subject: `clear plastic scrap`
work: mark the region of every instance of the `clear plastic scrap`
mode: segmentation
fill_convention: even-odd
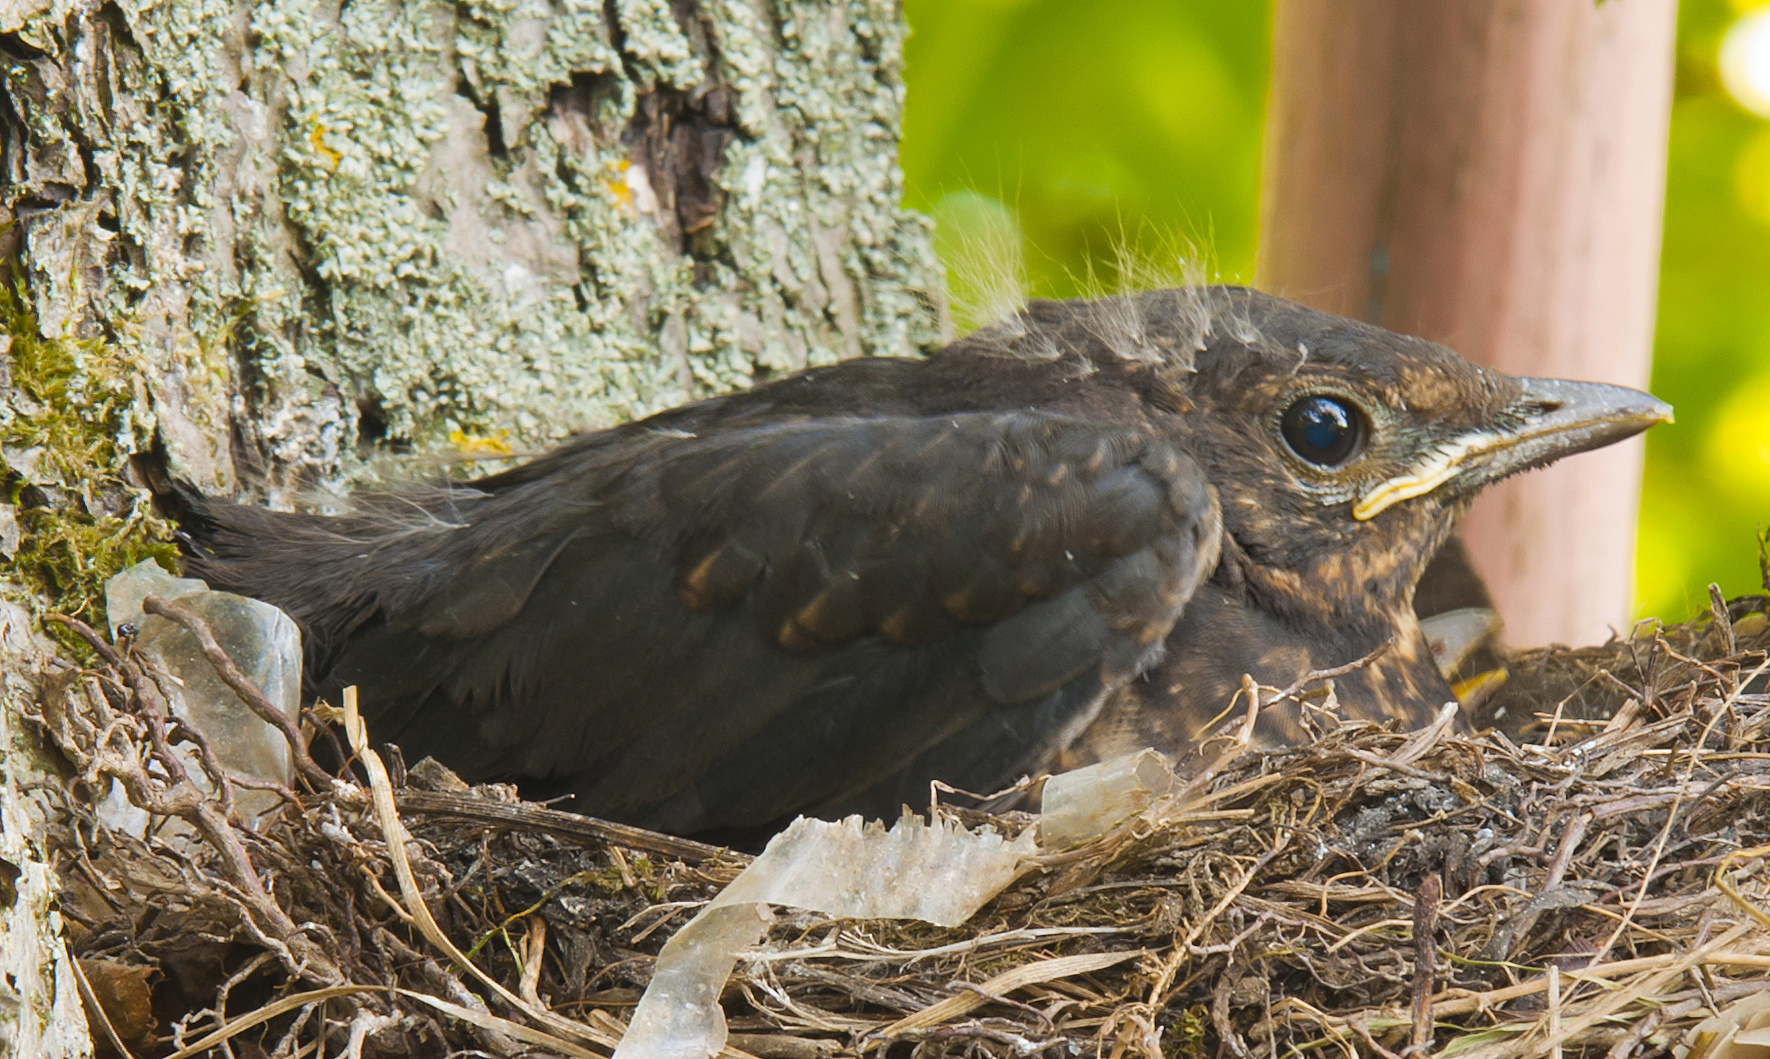
[[[227,655],[268,700],[290,717],[299,715],[302,655],[300,632],[291,618],[273,605],[231,593],[212,591],[202,580],[176,577],[148,559],[119,573],[106,584],[107,619],[114,638],[123,625],[135,626],[137,648],[176,679],[164,690],[172,712],[203,732],[218,760],[225,768],[249,777],[289,785],[292,777],[291,751],[283,733],[253,712],[216,673],[194,635],[167,617],[143,613],[143,601],[150,595],[179,603],[201,617]],[[107,824],[141,836],[147,824],[146,813],[131,806],[115,788],[100,802],[99,813]],[[241,789],[235,798],[243,818],[250,822],[280,802],[275,792]],[[205,776],[192,757],[186,762],[193,779],[203,786]]]
[[[1038,829],[1040,846],[1049,851],[1067,849],[1094,840],[1124,822],[1141,814],[1173,788],[1176,779],[1171,762],[1154,749],[1146,748],[1136,753],[1052,776],[1045,781]]]
[[[961,925],[1028,868],[1032,856],[1089,842],[1146,811],[1174,786],[1171,764],[1158,752],[1147,750],[1047,779],[1041,821],[1012,841],[989,828],[973,832],[941,818],[928,822],[906,813],[890,830],[852,816],[838,823],[800,818],[771,841],[760,856],[666,944],[614,1059],[707,1059],[725,1049],[728,1029],[718,999],[740,953],[764,936],[776,904],[843,917],[917,919],[948,928]]]

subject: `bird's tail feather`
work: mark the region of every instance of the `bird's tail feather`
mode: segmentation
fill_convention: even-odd
[[[303,632],[309,673],[324,672],[333,651],[380,611],[402,581],[388,546],[410,536],[410,527],[389,526],[386,519],[352,516],[334,517],[274,511],[206,495],[194,485],[162,472],[144,474],[159,510],[176,524],[184,575],[204,580],[211,588],[259,599],[279,607],[294,619]]]

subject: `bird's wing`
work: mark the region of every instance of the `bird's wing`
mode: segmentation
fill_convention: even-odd
[[[1214,498],[1192,460],[1149,432],[1036,413],[967,413],[928,417],[825,419],[746,427],[709,436],[657,436],[462,509],[460,530],[438,532],[403,561],[393,548],[375,578],[407,585],[349,640],[324,687],[360,684],[377,738],[399,742],[409,755],[433,754],[471,777],[541,779],[576,794],[575,809],[681,831],[762,825],[800,808],[841,801],[899,772],[912,758],[995,709],[1026,746],[999,745],[988,758],[1021,757],[1151,662],[1195,586],[1215,562],[1219,521]],[[994,760],[970,768],[1013,769],[1013,762]]]

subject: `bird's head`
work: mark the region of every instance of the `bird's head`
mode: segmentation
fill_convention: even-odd
[[[1267,590],[1273,609],[1306,608],[1299,620],[1370,620],[1408,606],[1424,567],[1481,487],[1509,475],[1614,442],[1671,418],[1671,407],[1643,392],[1606,384],[1517,377],[1475,366],[1445,347],[1244,289],[1219,287],[1137,294],[1109,312],[1134,317],[1148,347],[1160,348],[1164,375],[1191,408],[1175,418],[1220,496],[1228,556],[1240,556],[1254,590]]]
[[[1481,487],[1507,476],[1628,437],[1671,417],[1671,408],[1647,394],[1617,386],[1517,377],[1477,367],[1442,346],[1240,288],[1210,287],[1148,292],[1090,301],[1033,303],[1016,319],[967,340],[965,348],[1059,366],[1039,374],[1000,369],[970,378],[1010,380],[979,399],[998,404],[1025,391],[1079,414],[1111,421],[1136,415],[1201,467],[1221,510],[1221,553],[1210,582],[1193,594],[1168,638],[1166,653],[1139,680],[1124,686],[1080,740],[1077,763],[1145,746],[1186,747],[1220,721],[1247,676],[1279,688],[1311,671],[1348,664],[1387,644],[1388,651],[1335,683],[1349,716],[1424,724],[1450,696],[1412,609],[1419,579]],[[1263,712],[1256,737],[1275,744],[1307,738],[1295,705]],[[1059,379],[1074,396],[1024,387],[1013,383],[1033,376]],[[1109,385],[1076,385],[1100,374]]]

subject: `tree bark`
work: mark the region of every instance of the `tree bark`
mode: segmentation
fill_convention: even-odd
[[[62,922],[57,907],[59,891],[51,853],[44,848],[41,794],[31,793],[42,785],[55,790],[56,775],[38,742],[19,720],[53,654],[53,646],[34,629],[30,612],[10,600],[0,599],[0,970],[5,974],[0,989],[0,1055],[37,1059],[70,1059],[92,1053],[70,956],[61,940]]]
[[[863,353],[911,353],[939,339],[941,292],[924,220],[900,208],[901,17],[891,0],[773,4],[755,0],[520,0],[460,5],[418,0],[270,0],[249,6],[194,0],[142,6],[83,0],[17,0],[36,9],[2,27],[16,41],[6,80],[8,204],[21,222],[27,270],[43,331],[104,334],[139,359],[150,414],[178,470],[206,488],[227,488],[239,475],[279,498],[298,481],[350,479],[377,442],[423,449],[451,437],[523,447],[748,383],[759,375]]]
[[[518,455],[564,436],[817,363],[864,354],[909,354],[935,346],[947,330],[943,287],[925,219],[900,207],[901,13],[895,0],[257,0],[0,0],[0,247],[27,289],[37,337],[70,364],[57,383],[75,411],[112,402],[86,419],[115,446],[31,437],[46,415],[19,357],[0,358],[0,425],[8,493],[0,507],[0,557],[21,551],[15,526],[45,512],[93,527],[120,504],[122,455],[160,445],[174,472],[210,492],[240,491],[285,506],[313,486],[342,487],[376,477],[390,453],[456,459]],[[9,906],[2,929],[41,944],[8,946],[4,960],[25,1003],[0,1006],[17,1055],[79,1055],[83,1033],[54,941],[44,850],[0,850],[34,889]],[[8,726],[48,655],[8,613]],[[16,738],[6,744],[5,841],[22,844],[12,809],[31,749]],[[42,583],[10,564],[0,593],[40,608]],[[119,452],[109,465],[77,468],[44,452]]]
[[[1675,0],[1445,0],[1280,0],[1275,21],[1274,79],[1267,131],[1258,282],[1279,294],[1446,343],[1479,363],[1516,373],[1604,380],[1645,388],[1650,365],[1674,51]],[[1515,643],[1596,642],[1629,618],[1642,447],[1638,441],[1576,458],[1488,491],[1465,524],[1465,537]]]

